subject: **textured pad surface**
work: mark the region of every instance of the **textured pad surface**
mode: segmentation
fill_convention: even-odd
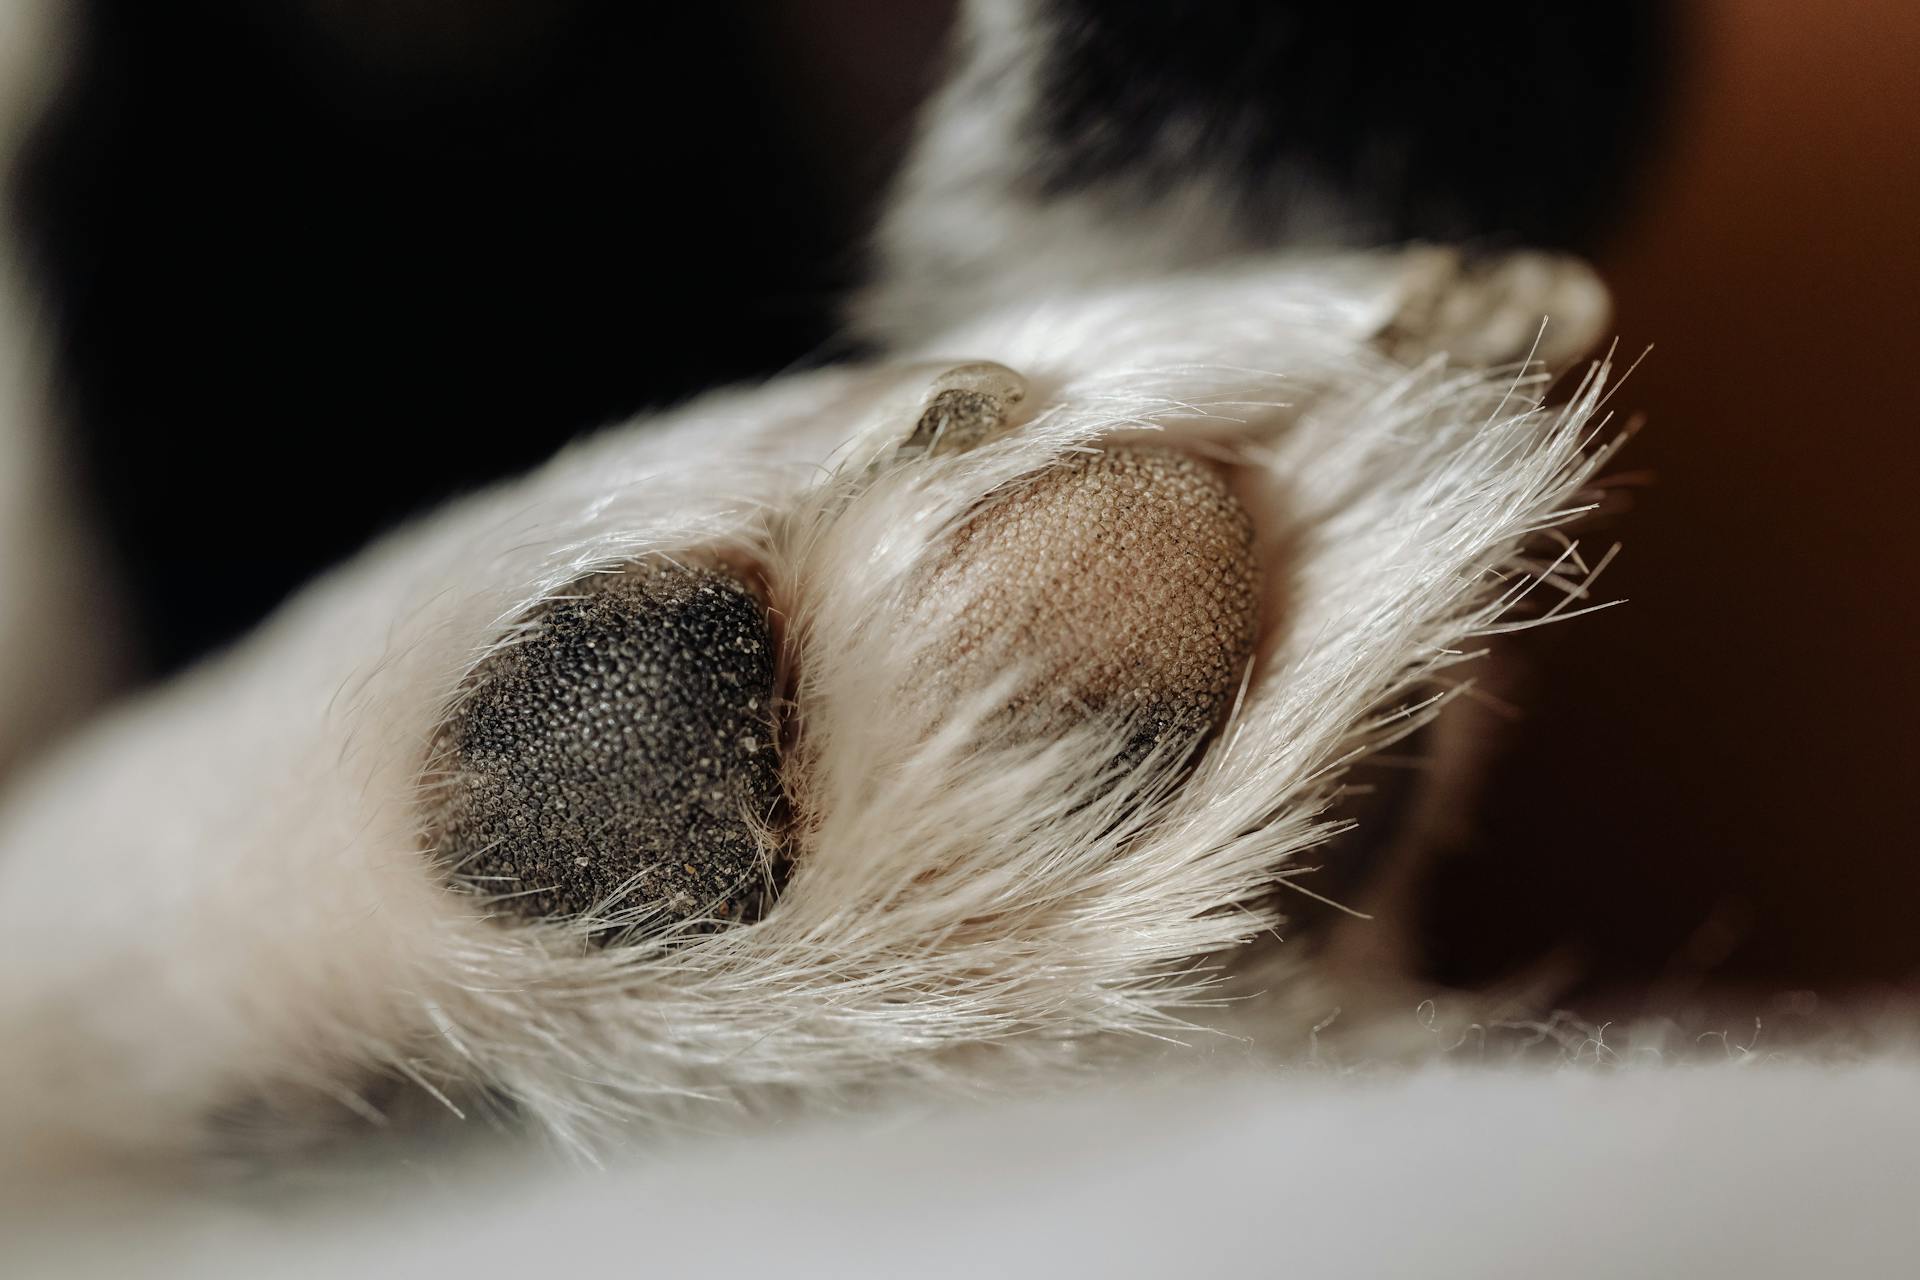
[[[1217,473],[1171,450],[1133,447],[1075,455],[999,498],[964,525],[919,598],[917,625],[944,639],[922,655],[917,694],[939,713],[1016,668],[1026,675],[1012,708],[1023,734],[1044,735],[1098,714],[1125,720],[1136,730],[1123,755],[1137,761],[1159,744],[1196,740],[1214,723],[1239,681],[1252,650],[1257,622],[1258,583],[1251,521]]]
[[[447,775],[430,796],[440,852],[464,882],[525,917],[572,917],[613,904],[621,916],[642,908],[657,928],[707,915],[738,918],[763,881],[759,824],[772,817],[782,794],[773,725],[774,655],[764,608],[742,583],[717,571],[657,562],[583,580],[571,595],[542,605],[525,637],[485,661],[435,744],[435,768]]]

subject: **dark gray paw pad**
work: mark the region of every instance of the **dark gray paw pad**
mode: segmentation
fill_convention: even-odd
[[[584,580],[528,618],[526,634],[481,664],[435,740],[427,800],[436,850],[461,882],[519,916],[638,923],[649,933],[708,918],[738,920],[756,914],[768,877],[767,830],[782,797],[774,724],[774,648],[764,607],[742,582],[720,571],[654,562]]]

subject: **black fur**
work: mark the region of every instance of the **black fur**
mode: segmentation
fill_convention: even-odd
[[[1051,36],[1034,132],[1048,140],[1033,175],[1043,190],[1058,192],[1116,179],[1163,187],[1206,167],[1226,177],[1248,228],[1277,242],[1308,228],[1296,226],[1301,196],[1310,191],[1333,199],[1339,239],[1371,243],[1413,239],[1512,243],[1587,250],[1620,210],[1662,100],[1675,23],[1662,0],[1560,5],[1465,3],[1406,5],[1330,0],[1212,0],[1194,5],[1148,0],[1051,0],[1041,11]]]

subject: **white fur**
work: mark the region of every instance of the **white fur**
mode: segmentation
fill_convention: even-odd
[[[1121,176],[1069,193],[1034,190],[1032,118],[1048,39],[1039,7],[1016,0],[971,0],[958,8],[954,71],[923,116],[921,133],[890,198],[876,240],[879,271],[853,311],[856,326],[886,343],[923,341],[956,322],[1032,298],[1199,267],[1274,244],[1331,244],[1343,229],[1337,201],[1296,178],[1284,213],[1269,209],[1267,224],[1249,228],[1228,176],[1192,169],[1169,191]],[[1188,150],[1182,120],[1167,121],[1157,145],[1171,154]]]

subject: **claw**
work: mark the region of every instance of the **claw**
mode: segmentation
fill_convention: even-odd
[[[976,362],[956,366],[935,378],[927,393],[924,410],[896,456],[943,455],[961,452],[991,441],[1011,429],[1014,410],[1027,396],[1027,384],[1021,374],[995,362]]]

